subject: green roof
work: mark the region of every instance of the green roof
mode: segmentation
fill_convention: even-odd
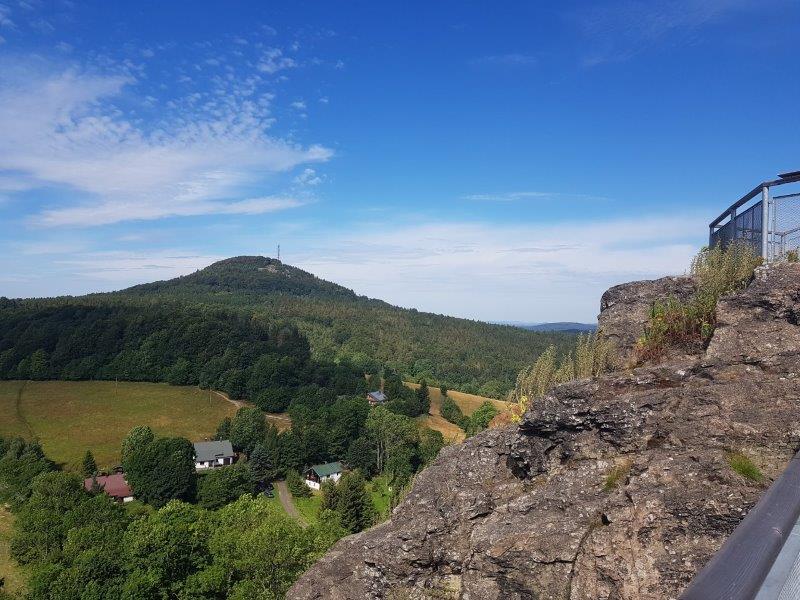
[[[343,472],[343,468],[341,462],[337,461],[318,465],[313,465],[311,468],[320,478],[327,477],[334,474]]]

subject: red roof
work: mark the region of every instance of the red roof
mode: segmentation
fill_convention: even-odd
[[[122,473],[116,473],[108,476],[96,476],[97,484],[103,489],[103,491],[113,498],[119,499],[134,496]],[[87,491],[91,491],[93,484],[93,478],[84,479],[84,486]]]

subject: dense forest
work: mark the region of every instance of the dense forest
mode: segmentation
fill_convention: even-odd
[[[574,342],[574,335],[560,332],[534,332],[511,326],[497,325],[400,308],[381,301],[356,295],[353,291],[272,259],[261,257],[237,257],[215,263],[193,274],[171,280],[140,285],[112,294],[98,294],[91,297],[96,301],[115,298],[157,299],[180,299],[187,302],[226,306],[246,311],[258,320],[266,322],[281,320],[293,323],[309,340],[313,356],[320,360],[350,363],[364,372],[372,372],[385,365],[411,380],[425,379],[433,385],[443,384],[453,389],[501,398],[513,388],[517,373],[551,345],[563,352]]]
[[[366,387],[362,372],[342,360],[338,364],[313,359],[306,339],[294,325],[255,319],[245,312],[178,302],[120,300],[108,298],[101,301],[94,299],[71,300],[19,301],[0,300],[0,379],[64,379],[68,380],[115,379],[134,381],[163,381],[178,385],[198,385],[224,391],[233,398],[248,398],[266,410],[284,411],[296,395],[312,395],[324,389],[328,396],[362,393]]]

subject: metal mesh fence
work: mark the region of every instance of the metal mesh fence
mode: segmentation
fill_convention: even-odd
[[[772,197],[772,208],[771,212],[772,220],[770,224],[770,247],[769,260],[783,260],[791,250],[797,252],[800,247],[800,193],[795,193]]]
[[[711,246],[720,245],[724,248],[733,242],[748,244],[767,261],[784,260],[788,258],[797,259],[796,255],[800,250],[800,171],[780,175],[777,180],[762,183],[729,207],[726,211],[710,224],[710,236],[709,241]],[[796,254],[793,258],[790,253]]]
[[[736,240],[752,245],[755,251],[760,254],[762,250],[762,202],[759,201],[748,209],[739,214],[712,234],[711,241],[712,246],[720,244],[725,248],[731,241]]]

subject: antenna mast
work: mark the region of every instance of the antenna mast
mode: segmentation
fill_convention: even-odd
[[[280,261],[280,244],[278,244],[277,247],[277,260]]]

